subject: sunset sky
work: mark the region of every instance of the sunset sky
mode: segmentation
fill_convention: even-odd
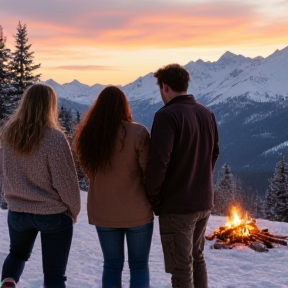
[[[14,47],[14,36],[19,21],[27,26],[29,42],[34,53],[34,64],[42,63],[39,71],[42,75],[41,80],[47,80],[51,78],[61,84],[77,79],[81,82],[90,85],[98,83],[103,84],[128,84],[137,78],[155,70],[164,65],[177,62],[183,65],[201,58],[205,61],[217,61],[222,54],[228,51],[250,57],[262,56],[266,57],[271,54],[277,49],[282,49],[288,45],[288,0],[183,0],[45,0],[0,0],[0,22],[7,37],[6,45],[13,51]]]

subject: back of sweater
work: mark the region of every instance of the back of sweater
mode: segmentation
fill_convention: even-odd
[[[80,193],[76,171],[70,147],[63,133],[53,128],[48,128],[41,142],[39,147],[27,155],[19,154],[6,143],[1,143],[1,156],[2,188],[8,205],[8,209],[12,211],[46,215],[60,213],[67,211],[75,222],[80,211]]]

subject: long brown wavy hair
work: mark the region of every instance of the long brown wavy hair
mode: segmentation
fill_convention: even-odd
[[[57,97],[55,91],[49,86],[42,84],[35,84],[28,87],[24,92],[22,96],[18,107],[16,111],[3,126],[1,130],[1,136],[0,134],[1,141],[7,142],[15,151],[21,154],[27,154],[38,147],[45,133],[46,127],[53,127],[61,131],[61,127],[58,121],[58,116]]]
[[[111,157],[114,149],[119,127],[122,123],[122,121],[132,122],[132,116],[128,101],[123,91],[117,87],[113,86],[108,86],[102,90],[94,104],[89,110],[77,128],[74,141],[74,148],[81,164],[86,174],[89,176],[96,172],[104,172],[108,164],[111,165]]]

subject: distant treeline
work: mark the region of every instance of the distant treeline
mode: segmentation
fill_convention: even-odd
[[[287,158],[283,157],[279,161],[275,167],[274,174],[269,176],[268,172],[264,173],[259,170],[259,174],[250,173],[247,171],[240,179],[239,175],[235,176],[231,172],[231,167],[227,164],[223,165],[222,169],[219,171],[214,188],[215,192],[215,205],[212,213],[218,215],[229,215],[230,209],[233,207],[237,207],[243,212],[247,212],[251,217],[258,218],[265,218],[273,221],[288,222],[288,163]],[[249,186],[248,179],[251,184],[257,175],[258,181],[268,179],[268,181],[264,195],[260,195],[258,191]],[[247,180],[244,185],[243,179]]]

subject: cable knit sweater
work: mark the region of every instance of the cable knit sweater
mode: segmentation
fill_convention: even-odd
[[[53,128],[48,128],[38,148],[26,155],[19,154],[6,143],[1,143],[1,170],[2,186],[9,210],[13,211],[47,215],[61,213],[67,211],[75,223],[80,210],[80,193],[76,171],[71,152],[70,146],[62,132]]]

